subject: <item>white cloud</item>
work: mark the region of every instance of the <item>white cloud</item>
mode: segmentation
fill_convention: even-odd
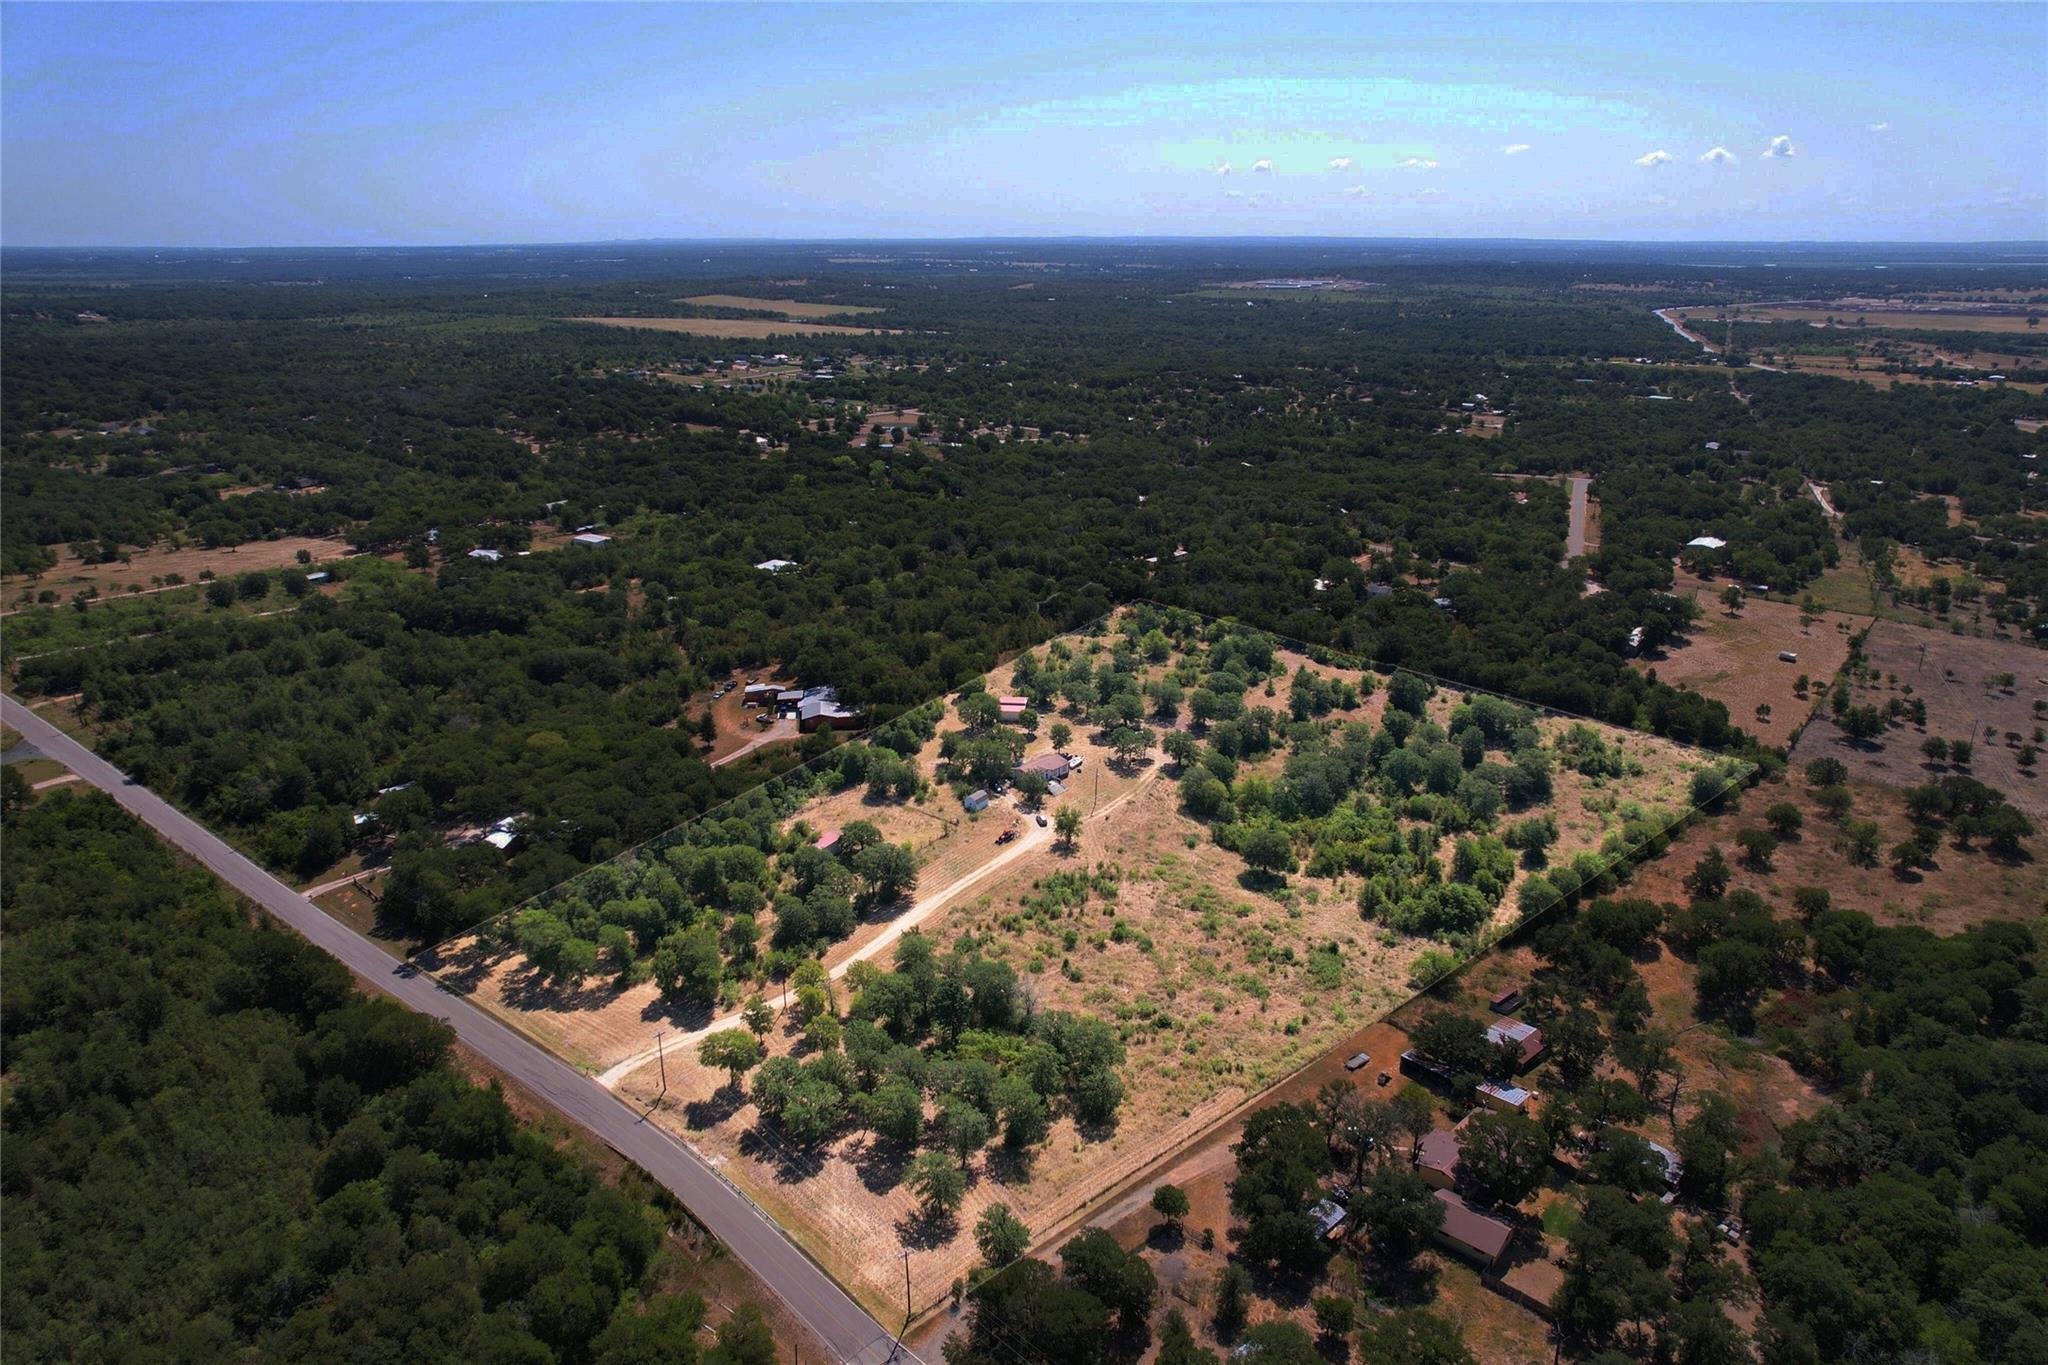
[[[1702,163],[1713,164],[1732,164],[1737,161],[1737,157],[1725,147],[1717,145],[1702,154],[1699,159]]]
[[[1361,184],[1354,184],[1345,188],[1344,193],[1348,195],[1362,197],[1367,195],[1368,191],[1365,185]]]
[[[1867,131],[1874,133],[1884,133],[1889,131],[1892,125],[1887,121],[1880,121],[1867,125]]]
[[[1499,148],[1502,154],[1510,156],[1515,156],[1526,152],[1532,148],[1528,143],[1510,143]]]
[[[1273,162],[1268,158],[1261,158],[1252,163],[1250,169],[1253,174],[1270,174],[1273,169]]]
[[[1796,153],[1796,149],[1789,135],[1779,135],[1772,138],[1769,145],[1762,155],[1767,158],[1792,158]]]
[[[1635,164],[1647,168],[1652,168],[1670,163],[1675,159],[1669,152],[1660,149],[1652,151],[1636,159]]]
[[[1332,157],[1328,163],[1328,169],[1333,172],[1344,172],[1350,170],[1354,160],[1349,156]]]
[[[1214,174],[1220,176],[1230,176],[1233,172],[1233,168],[1230,162],[1226,161],[1220,161],[1213,169]]]
[[[1433,170],[1438,168],[1439,164],[1437,160],[1416,156],[1410,156],[1396,163],[1398,168],[1418,170]]]

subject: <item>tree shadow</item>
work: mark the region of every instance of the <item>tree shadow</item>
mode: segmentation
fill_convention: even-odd
[[[666,1022],[680,1032],[693,1031],[710,1023],[715,1016],[709,1004],[692,1001],[674,1001],[658,994],[641,1009],[640,1016],[644,1023]]]
[[[598,984],[572,984],[550,980],[529,962],[513,971],[501,991],[501,997],[507,1005],[519,1010],[563,1013],[601,1010],[615,1001],[624,992],[614,979]]]
[[[1147,1229],[1146,1246],[1165,1254],[1177,1253],[1185,1247],[1187,1240],[1185,1228],[1178,1222],[1163,1220]]]
[[[1091,1144],[1107,1141],[1116,1134],[1119,1120],[1115,1114],[1103,1121],[1091,1123],[1082,1121],[1077,1114],[1075,1118],[1077,1134],[1083,1142]]]
[[[740,1136],[740,1153],[773,1168],[778,1183],[794,1184],[816,1176],[822,1170],[826,1153],[823,1147],[796,1147],[770,1133],[763,1123],[758,1123]]]
[[[1279,873],[1247,868],[1236,877],[1241,889],[1257,894],[1272,896],[1287,889],[1289,885],[1287,877]]]
[[[874,1194],[885,1194],[899,1186],[916,1149],[915,1145],[872,1136],[850,1157],[853,1167],[864,1187]]]
[[[984,1168],[989,1181],[1006,1186],[1020,1186],[1030,1183],[1035,1166],[1037,1154],[1033,1149],[1013,1149],[1001,1144],[988,1148],[984,1160]]]
[[[1368,1302],[1396,1307],[1418,1307],[1427,1305],[1436,1298],[1441,1267],[1433,1257],[1421,1254],[1405,1261],[1393,1261],[1369,1253],[1359,1261]]]
[[[708,1129],[732,1117],[747,1103],[748,1098],[738,1084],[728,1082],[707,1096],[692,1100],[683,1106],[682,1113],[686,1124],[695,1129]]]
[[[947,1244],[957,1235],[959,1228],[958,1220],[953,1210],[927,1209],[921,1207],[899,1219],[895,1226],[901,1245],[914,1250],[927,1250]]]

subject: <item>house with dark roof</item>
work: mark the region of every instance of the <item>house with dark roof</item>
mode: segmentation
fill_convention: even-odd
[[[1479,1265],[1483,1269],[1489,1269],[1499,1262],[1513,1239],[1514,1231],[1511,1224],[1483,1212],[1450,1190],[1438,1189],[1433,1196],[1444,1208],[1444,1221],[1435,1238],[1438,1242]]]
[[[1456,1132],[1449,1130],[1434,1130],[1421,1138],[1417,1151],[1417,1173],[1428,1183],[1440,1191],[1455,1188],[1457,1168],[1463,1146]]]
[[[1049,782],[1065,780],[1073,770],[1073,763],[1067,755],[1054,751],[1038,755],[1023,761],[1013,769],[1013,775],[1020,778],[1027,775],[1037,775]]]

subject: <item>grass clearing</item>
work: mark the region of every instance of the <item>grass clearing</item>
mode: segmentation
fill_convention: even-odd
[[[799,839],[858,817],[876,821],[889,839],[911,843],[922,866],[915,910],[869,918],[825,956],[844,1009],[852,990],[843,973],[864,957],[886,965],[895,929],[910,916],[937,945],[972,938],[986,957],[1012,968],[1039,1008],[1109,1020],[1124,1045],[1125,1101],[1112,1128],[1087,1130],[1062,1111],[1044,1144],[1019,1157],[993,1149],[968,1161],[969,1190],[955,1215],[935,1228],[901,1180],[913,1153],[852,1126],[821,1146],[793,1151],[744,1093],[698,1063],[686,1032],[725,1025],[725,1017],[668,1005],[650,985],[553,987],[512,951],[472,942],[446,945],[433,956],[444,978],[575,1064],[616,1077],[615,1089],[707,1155],[870,1303],[891,1302],[900,1290],[899,1250],[913,1246],[913,1301],[925,1308],[975,1262],[971,1228],[985,1205],[1001,1200],[1041,1235],[1091,1213],[1099,1199],[1157,1159],[1210,1131],[1248,1098],[1273,1085],[1319,1083],[1339,1048],[1410,995],[1409,977],[1430,942],[1360,918],[1357,875],[1272,877],[1252,872],[1179,804],[1178,771],[1159,754],[1120,764],[1095,728],[1070,712],[1040,718],[1073,724],[1068,750],[1086,764],[1046,813],[1071,803],[1086,816],[1075,848],[1063,848],[1006,798],[968,818],[942,789],[928,804],[872,803],[854,789],[809,800],[782,822]],[[1594,779],[1563,769],[1547,809],[1559,825],[1553,863],[1601,848],[1632,807],[1682,809],[1701,756],[1647,736],[1595,727],[1629,764],[1626,776]],[[1329,680],[1364,682],[1364,671],[1279,650],[1274,697],[1255,682],[1245,701],[1285,709],[1287,679],[1300,667]],[[808,1058],[815,1051],[783,1016],[766,1035],[769,1054]],[[1386,713],[1386,679],[1374,676],[1375,695],[1330,720],[1374,724]],[[952,710],[915,762],[927,773],[962,723]],[[1443,688],[1427,702],[1427,720],[1442,726],[1466,694]],[[1244,766],[1246,776],[1279,777],[1286,757],[1276,752]],[[1542,716],[1536,730],[1553,746],[1576,723]],[[1094,889],[1078,898],[1046,899],[1084,874]],[[1012,690],[1007,665],[984,680],[992,694]],[[1514,918],[1512,884],[1493,917],[1496,927]],[[1174,667],[1172,659],[1143,668],[1150,681]],[[670,1037],[660,1056],[649,1055],[656,1028]],[[1022,836],[1006,848],[997,838],[1014,827]],[[1435,851],[1448,861],[1451,837]]]
[[[840,316],[873,314],[885,311],[882,307],[801,301],[790,299],[770,299],[728,294],[711,294],[681,298],[677,302],[695,306],[775,313],[790,319],[816,319]]]
[[[1851,704],[1884,707],[1893,699],[1923,701],[1927,709],[1926,726],[1899,725],[1867,742],[1850,741],[1833,723],[1814,723],[1802,736],[1792,757],[1800,765],[1822,756],[1840,758],[1855,777],[1900,787],[1916,785],[1955,769],[1930,767],[1920,747],[1929,736],[1974,743],[1973,761],[1962,771],[2001,792],[2012,804],[2035,819],[2048,817],[2048,783],[2018,761],[2020,744],[2028,742],[2037,726],[2048,725],[2048,709],[2048,653],[2024,643],[1953,634],[1886,620],[1872,629],[1864,644],[1864,658],[1877,674],[1875,680],[1857,679],[1851,687]]]
[[[351,556],[351,549],[343,540],[321,537],[284,537],[210,549],[196,546],[175,547],[167,543],[134,551],[123,561],[85,565],[65,546],[57,550],[58,564],[38,575],[16,574],[0,579],[0,595],[6,598],[9,613],[30,604],[41,591],[54,591],[67,600],[88,589],[96,589],[102,598],[128,597],[175,589],[173,574],[185,585],[197,584],[205,572],[217,577],[297,566],[301,550],[309,556],[308,567]]]
[[[1824,612],[1807,624],[1801,606],[1752,597],[1732,616],[1718,598],[1726,583],[1702,581],[1682,574],[1673,591],[1696,599],[1702,614],[1686,634],[1635,661],[1637,667],[1653,671],[1661,681],[1724,702],[1732,720],[1765,742],[1784,743],[1848,657],[1852,634],[1863,622]],[[1817,681],[1802,697],[1795,684],[1802,675]],[[1778,656],[1787,650],[1798,655],[1796,662],[1785,662]]]
[[[807,322],[793,322],[768,319],[658,318],[583,316],[564,319],[571,322],[727,339],[756,340],[782,336],[861,336],[901,334],[901,329],[849,326]]]

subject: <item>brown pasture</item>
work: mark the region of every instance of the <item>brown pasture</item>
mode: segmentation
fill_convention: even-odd
[[[1734,617],[1718,599],[1727,582],[1707,582],[1681,574],[1673,591],[1696,599],[1702,614],[1687,633],[1634,661],[1638,668],[1654,671],[1659,681],[1718,700],[1728,707],[1731,720],[1768,744],[1784,744],[1847,658],[1851,633],[1863,623],[1837,613],[1821,612],[1810,626],[1802,624],[1802,609],[1792,604],[1749,598]],[[1816,682],[1803,701],[1793,686],[1801,674]],[[1785,663],[1777,656],[1787,649],[1799,655],[1796,663]],[[1768,719],[1757,716],[1758,705],[1771,707]]]
[[[194,546],[174,548],[167,543],[132,551],[127,561],[85,565],[66,547],[57,547],[57,564],[39,575],[15,574],[0,580],[0,592],[12,597],[52,589],[67,597],[86,588],[97,588],[102,596],[127,595],[132,585],[146,592],[163,587],[160,581],[176,573],[188,584],[199,582],[201,574],[210,570],[216,576],[294,566],[300,549],[310,554],[313,565],[351,556],[350,546],[338,538],[285,537],[211,549]]]
[[[1064,1120],[1027,1169],[977,1157],[968,1201],[945,1230],[913,1229],[912,1198],[892,1181],[908,1154],[885,1152],[865,1137],[849,1137],[801,1160],[776,1149],[751,1108],[714,1095],[721,1078],[670,1069],[671,1102],[656,1118],[721,1161],[724,1173],[799,1231],[803,1241],[873,1300],[901,1286],[895,1253],[909,1229],[922,1239],[912,1265],[914,1301],[922,1308],[974,1264],[972,1224],[986,1203],[1002,1200],[1042,1236],[1095,1215],[1098,1202],[1157,1158],[1205,1133],[1248,1097],[1286,1078],[1289,1090],[1321,1083],[1343,1044],[1403,1000],[1422,940],[1382,936],[1358,917],[1356,879],[1291,878],[1285,889],[1259,882],[1179,809],[1174,775],[1156,756],[1128,767],[1115,764],[1087,727],[1078,723],[1071,748],[1089,761],[1062,797],[1090,813],[1075,851],[1045,845],[942,910],[921,929],[943,944],[969,933],[1028,981],[1039,1006],[1113,1018],[1126,1035],[1128,1095],[1113,1133],[1084,1135]],[[1564,773],[1552,809],[1560,825],[1559,858],[1595,847],[1619,822],[1626,799],[1661,808],[1681,805],[1697,756],[1649,737],[1605,730],[1642,768],[1635,776],[1604,784]],[[1117,893],[1045,922],[1023,909],[1048,872],[1113,869]],[[924,888],[955,881],[991,856],[993,829],[1015,817],[990,812],[935,847],[920,876]],[[1335,990],[1316,986],[1304,968],[1308,952],[1323,943],[1339,945],[1345,977]],[[659,1067],[641,1067],[620,1088],[634,1099],[650,1101],[660,1089]],[[1369,720],[1384,707],[1384,689],[1339,720]],[[1448,690],[1431,701],[1431,715],[1440,722],[1463,697]],[[1359,678],[1357,671],[1309,665],[1327,676]],[[988,677],[990,690],[1006,690],[1007,668]],[[1540,726],[1553,737],[1570,723],[1546,718]],[[1248,703],[1285,706],[1255,688]],[[1283,652],[1280,662],[1290,673],[1306,660]]]
[[[655,318],[583,316],[566,319],[574,322],[727,339],[764,339],[781,336],[864,336],[882,334],[900,334],[900,329],[874,328],[762,319]]]
[[[1950,310],[1908,311],[1863,310],[1851,308],[1764,307],[1743,309],[1739,317],[1744,320],[1803,322],[1828,326],[1831,318],[1834,327],[1842,329],[1870,328],[1959,331],[1989,333],[2028,333],[2039,328],[2029,328],[2026,316],[2021,314],[1954,311]]]
[[[792,299],[770,299],[728,294],[712,294],[682,298],[676,301],[696,306],[776,313],[791,319],[817,319],[837,316],[870,314],[885,311],[879,307],[800,301]]]
[[[1868,743],[1851,742],[1833,723],[1817,722],[1803,734],[1792,757],[1800,765],[1822,756],[1838,757],[1859,778],[1899,786],[1916,785],[1955,769],[1928,767],[1920,746],[1928,736],[1973,741],[1973,761],[1964,772],[2003,793],[2008,801],[2036,819],[2048,817],[2048,781],[2018,763],[2018,744],[2006,737],[2016,733],[2023,743],[2048,716],[2035,713],[2036,702],[2048,703],[2048,653],[2022,643],[1946,633],[1886,620],[1873,627],[1864,645],[1864,657],[1877,672],[1875,681],[1858,681],[1851,687],[1851,704],[1885,707],[1892,699],[1925,701],[1928,716],[1926,727],[1896,726]],[[2015,679],[2009,687],[1996,680],[2007,673]]]

